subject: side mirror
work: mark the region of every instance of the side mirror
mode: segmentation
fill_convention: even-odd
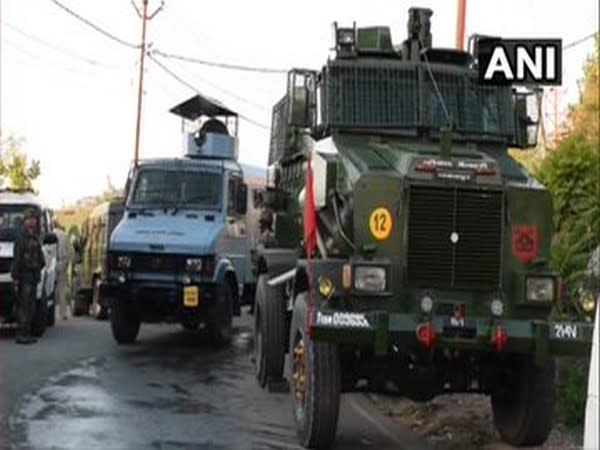
[[[43,243],[45,245],[53,245],[58,243],[58,238],[56,234],[54,233],[49,233],[44,236]]]
[[[236,195],[236,212],[241,215],[245,215],[247,211],[248,201],[248,191],[247,184],[243,183],[239,183]]]
[[[301,128],[309,128],[313,126],[315,121],[316,90],[315,83],[315,73],[310,71],[295,69],[288,74],[288,90],[289,124]]]
[[[523,149],[536,147],[539,128],[541,99],[538,92],[532,91],[514,92],[514,124],[515,134],[511,146]]]

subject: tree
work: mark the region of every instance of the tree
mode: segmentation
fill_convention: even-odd
[[[13,189],[33,189],[33,182],[41,175],[40,162],[37,160],[29,160],[28,156],[21,150],[24,140],[9,136],[3,144],[3,148],[7,149],[0,157],[0,185],[6,184]]]
[[[575,133],[592,142],[600,143],[600,67],[598,59],[600,55],[600,33],[597,33],[595,39],[595,46],[592,54],[588,59],[584,67],[584,74],[583,85],[580,94],[580,101],[576,106],[572,108],[569,114],[569,119]]]
[[[600,75],[600,35],[597,34],[593,53],[588,59],[584,67],[584,75],[581,86],[579,103],[572,107],[569,114],[570,135],[536,167],[535,173],[553,194],[556,224],[560,235],[557,244],[553,250],[553,259],[556,269],[567,279],[574,282],[582,276],[590,254],[600,243],[600,92],[599,87]]]

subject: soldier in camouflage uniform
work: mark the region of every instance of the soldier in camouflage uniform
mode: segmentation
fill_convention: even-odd
[[[30,344],[36,341],[31,335],[31,327],[36,305],[36,294],[37,286],[40,280],[40,272],[45,265],[45,260],[40,240],[37,214],[35,210],[30,208],[25,211],[22,230],[15,242],[11,274],[14,285],[17,302],[17,316],[18,320],[17,343],[22,344]]]

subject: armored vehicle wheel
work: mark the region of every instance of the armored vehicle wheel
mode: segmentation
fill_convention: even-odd
[[[35,310],[31,326],[31,332],[32,336],[37,337],[41,337],[44,333],[46,329],[48,322],[48,313],[47,300],[44,294],[43,299],[36,301]]]
[[[268,285],[268,275],[264,274],[259,276],[257,283],[255,302],[254,319],[254,353],[257,379],[260,386],[265,387],[269,380],[282,380],[285,358],[286,335],[286,327],[285,306],[280,288],[273,288]]]
[[[233,330],[232,322],[233,318],[233,294],[231,286],[226,282],[217,286],[216,303],[209,309],[208,314],[207,324],[210,340],[213,346],[219,348],[228,345],[231,341]]]
[[[101,279],[97,277],[94,279],[92,295],[92,300],[90,304],[89,311],[90,315],[97,320],[106,320],[108,317],[108,308],[102,305],[100,295],[100,291]]]
[[[503,378],[500,386],[492,393],[491,400],[496,428],[503,439],[508,443],[515,446],[528,445],[538,445],[545,442],[552,429],[553,424],[555,400],[555,368],[554,361],[542,367],[536,366],[531,357],[525,356],[511,360],[511,365],[504,370]]]
[[[116,300],[113,304],[110,315],[111,321],[111,327],[113,335],[118,344],[130,344],[135,342],[140,328],[140,319],[138,314],[133,309],[132,305],[128,302],[121,300]]]
[[[290,354],[292,358],[292,393],[294,401],[294,418],[298,435],[301,445],[310,448],[328,448],[334,443],[337,427],[341,389],[341,371],[338,347],[330,343],[312,341],[305,331],[306,311],[306,294],[300,294],[295,302],[290,333]]]

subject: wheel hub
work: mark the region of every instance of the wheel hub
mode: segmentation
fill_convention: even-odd
[[[293,350],[293,370],[292,377],[294,388],[294,394],[297,405],[301,407],[304,405],[306,389],[306,371],[305,348],[303,339],[300,339]]]

